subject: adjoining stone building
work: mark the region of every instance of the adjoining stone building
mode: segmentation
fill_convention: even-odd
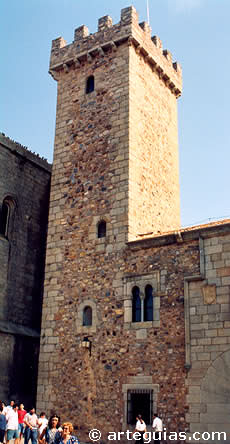
[[[40,330],[44,272],[46,234],[47,228],[51,165],[19,144],[0,134],[0,399],[6,401],[12,399],[21,400],[29,406],[36,401],[36,388]]]

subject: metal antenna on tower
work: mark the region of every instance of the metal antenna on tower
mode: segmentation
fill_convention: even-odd
[[[146,4],[147,10],[147,20],[148,24],[150,24],[149,15],[149,0],[147,0],[147,6]]]

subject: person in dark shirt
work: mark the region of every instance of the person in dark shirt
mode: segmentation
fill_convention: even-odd
[[[44,444],[43,439],[45,439],[45,444],[54,444],[55,437],[59,442],[61,438],[60,429],[60,418],[58,415],[54,414],[49,418],[48,425],[45,429],[44,429],[39,438],[39,444]]]

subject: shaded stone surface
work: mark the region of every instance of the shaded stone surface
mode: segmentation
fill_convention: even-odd
[[[0,398],[7,402],[11,397],[18,400],[22,399],[24,403],[31,403],[35,401],[36,392],[37,364],[39,345],[44,269],[47,218],[48,214],[49,190],[51,167],[46,161],[40,158],[21,145],[0,134],[0,220],[2,220],[2,206],[5,198],[11,203],[7,224],[7,231],[0,234],[0,367]]]

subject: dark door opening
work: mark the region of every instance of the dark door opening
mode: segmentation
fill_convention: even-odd
[[[127,402],[127,423],[130,424],[136,424],[136,418],[138,414],[141,414],[143,419],[147,425],[151,424],[152,416],[152,390],[129,390],[127,394],[128,397]]]

